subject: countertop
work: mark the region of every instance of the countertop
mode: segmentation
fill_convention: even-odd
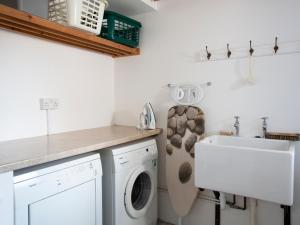
[[[128,126],[111,126],[106,127],[75,131],[31,138],[21,139],[10,141],[0,142],[0,173],[24,168],[52,161],[86,153],[130,142],[157,135],[161,133],[161,129],[151,130],[138,130],[137,128]]]

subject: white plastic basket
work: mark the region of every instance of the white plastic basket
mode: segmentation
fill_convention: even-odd
[[[102,22],[105,8],[106,8],[108,4],[106,0],[49,0],[49,8],[48,19],[51,21],[85,30],[98,35],[101,31]]]

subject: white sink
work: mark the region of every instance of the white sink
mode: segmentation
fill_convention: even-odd
[[[195,183],[197,187],[228,193],[269,201],[285,205],[293,205],[294,180],[294,158],[295,146],[294,142],[275,140],[222,136],[211,136],[195,144]]]

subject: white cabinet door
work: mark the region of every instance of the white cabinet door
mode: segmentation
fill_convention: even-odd
[[[14,225],[14,209],[13,204],[14,206],[13,193],[13,172],[9,172],[5,173],[0,173],[0,224],[3,225]]]

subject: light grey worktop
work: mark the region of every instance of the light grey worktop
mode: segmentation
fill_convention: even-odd
[[[126,126],[111,126],[92,129],[82,130],[44,136],[16,140],[10,141],[0,142],[0,173],[3,172],[24,168],[48,162],[73,156],[110,147],[145,138],[157,135],[161,132],[161,129],[151,130],[139,130],[134,127]]]

